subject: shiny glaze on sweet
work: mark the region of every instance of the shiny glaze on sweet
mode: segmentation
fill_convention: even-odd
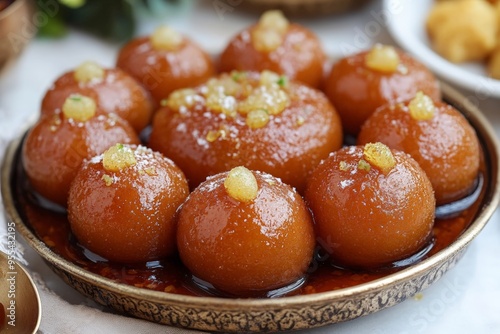
[[[131,75],[149,91],[158,105],[164,99],[173,91],[177,89],[199,85],[215,74],[215,70],[210,56],[197,45],[185,37],[182,45],[179,50],[171,51],[154,49],[150,41],[150,37],[142,37],[131,40],[119,51],[117,62],[117,66]]]
[[[112,145],[118,142],[129,144],[140,144],[139,138],[133,129],[127,122],[113,114],[96,115],[87,121],[81,122],[66,118],[62,112],[50,116],[42,117],[39,121],[30,131],[23,147],[23,162],[34,188],[46,197],[62,206],[66,206],[70,185],[83,161],[102,153]]]
[[[391,147],[408,153],[415,159],[426,173],[432,183],[438,205],[451,202],[466,196],[474,186],[478,174],[480,161],[480,151],[478,139],[474,130],[461,113],[451,106],[442,102],[434,102],[434,116],[428,120],[416,120],[411,117],[408,108],[408,101],[391,106],[381,107],[367,120],[358,136],[358,144],[364,144],[368,142],[379,141]]]
[[[274,72],[287,75],[290,79],[299,81],[312,87],[318,88],[322,82],[323,72],[323,66],[326,59],[323,49],[319,40],[313,32],[297,24],[290,24],[289,28],[284,37],[283,44],[275,50],[268,52],[262,52],[255,49],[251,42],[251,33],[257,27],[254,25],[239,33],[231,40],[226,48],[222,53],[219,60],[219,68],[221,72],[227,72],[233,70],[244,70],[255,71],[270,70]]]
[[[113,261],[127,263],[145,262],[172,255],[176,248],[176,227],[175,216],[177,209],[185,200],[189,192],[187,182],[181,170],[170,160],[155,152],[142,146],[137,147],[125,145],[123,149],[130,148],[130,152],[135,158],[135,165],[115,171],[107,170],[103,162],[107,154],[95,157],[84,164],[77,174],[71,185],[68,203],[68,214],[72,230],[80,243],[96,253]]]
[[[67,72],[57,79],[52,86],[46,93],[42,101],[42,105],[41,110],[42,116],[49,116],[59,112],[65,100],[72,94],[80,94],[95,99],[98,110],[102,113],[114,113],[128,121],[131,125],[138,133],[142,130],[150,123],[153,113],[153,102],[149,94],[138,82],[125,72],[119,69],[104,69],[104,77],[100,80],[94,80],[84,83],[79,82],[75,80],[74,71]]]
[[[280,178],[286,183],[296,187],[299,192],[304,190],[307,177],[322,159],[326,158],[329,153],[340,148],[342,144],[342,130],[338,114],[321,92],[298,83],[290,82],[285,90],[290,98],[290,104],[278,114],[270,115],[269,123],[260,128],[250,128],[245,122],[245,116],[238,112],[232,118],[220,112],[215,112],[206,107],[205,99],[197,99],[193,105],[185,107],[179,112],[167,107],[160,109],[154,117],[149,146],[170,158],[182,169],[188,179],[192,190],[208,176],[227,171],[236,166],[244,166],[252,170],[260,170]],[[247,81],[253,87],[259,87],[259,73],[247,72]],[[215,141],[206,140],[210,131],[224,131]],[[195,89],[197,93],[207,88],[203,85]],[[235,94],[236,101],[241,101],[244,97]],[[224,73],[219,79],[229,75]]]
[[[396,164],[389,171],[384,172],[371,163],[367,163],[369,170],[359,168],[359,161],[364,161],[363,146],[349,146],[333,153],[315,169],[309,180],[305,195],[306,200],[314,216],[317,239],[320,245],[329,253],[336,264],[350,268],[377,268],[408,257],[425,247],[432,238],[432,228],[434,220],[435,201],[431,184],[424,172],[413,158],[400,151],[391,151]]]
[[[441,98],[438,82],[432,73],[423,65],[404,52],[398,50],[399,59],[405,70],[390,73],[386,73],[368,68],[365,63],[365,57],[369,50],[342,59],[333,65],[330,73],[325,82],[324,91],[341,116],[343,127],[346,133],[357,135],[364,121],[379,107],[387,103],[393,103],[399,101],[404,101],[414,97],[417,92],[421,91],[436,101]]]
[[[246,296],[273,290],[291,284],[304,276],[314,252],[315,240],[312,217],[302,198],[289,186],[269,174],[253,172],[258,186],[257,197],[247,203],[237,200],[228,195],[224,181],[229,173],[223,173],[209,178],[190,194],[189,198],[183,205],[179,214],[177,237],[179,252],[182,261],[196,277],[211,283],[217,289],[236,296]]]
[[[66,214],[45,208],[39,198],[35,197],[18,158],[17,160],[14,188],[14,195],[17,200],[17,206],[23,220],[48,247],[65,259],[84,269],[110,279],[116,282],[153,290],[186,295],[203,296],[208,296],[212,295],[209,291],[201,289],[194,284],[191,275],[177,257],[151,262],[147,264],[123,265],[107,261],[94,255],[77,243],[70,230]],[[296,289],[285,293],[285,295],[302,295],[336,290],[351,287],[381,278],[403,269],[407,266],[433,255],[453,243],[468,226],[476,216],[488,183],[486,177],[481,194],[473,205],[453,218],[443,219],[436,219],[433,229],[434,243],[431,249],[424,256],[411,259],[405,266],[391,266],[377,270],[355,271],[347,270],[332,266],[328,262],[329,257],[316,246],[317,254],[311,263],[305,283]]]

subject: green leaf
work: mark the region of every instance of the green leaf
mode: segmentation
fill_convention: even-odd
[[[59,0],[60,3],[68,7],[73,8],[78,8],[84,5],[85,4],[85,0]]]
[[[77,27],[97,35],[101,37],[118,41],[123,41],[132,38],[136,26],[132,7],[130,3],[126,1],[112,1],[88,0],[82,7],[75,9],[67,9],[65,17],[67,22]]]
[[[44,37],[49,37],[58,38],[62,37],[67,34],[67,30],[66,26],[61,17],[57,16],[53,16],[55,17],[50,17],[49,16],[48,21],[45,25],[41,25],[38,31],[38,35]]]

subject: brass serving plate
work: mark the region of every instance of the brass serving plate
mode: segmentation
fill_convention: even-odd
[[[440,278],[460,260],[470,243],[484,227],[496,209],[500,199],[499,168],[499,146],[493,130],[484,116],[460,94],[446,85],[442,85],[445,100],[459,109],[474,127],[479,137],[485,155],[486,175],[486,189],[476,217],[464,233],[451,245],[425,260],[396,273],[364,284],[339,290],[309,295],[268,299],[230,299],[210,297],[194,297],[154,291],[118,283],[87,271],[62,258],[35,236],[29,226],[29,221],[23,221],[16,205],[16,200],[13,196],[13,175],[19,154],[22,136],[11,143],[7,151],[1,172],[2,194],[7,214],[16,224],[18,231],[64,281],[84,295],[103,305],[132,316],[168,325],[210,331],[241,332],[260,332],[312,328],[353,319],[372,313],[397,304],[428,287]]]
[[[39,295],[35,284],[26,269],[21,265],[14,261],[11,257],[0,251],[0,279],[2,283],[0,286],[0,303],[3,305],[5,313],[0,315],[0,317],[6,317],[4,326],[0,325],[0,331],[4,331],[10,334],[17,334],[36,333],[39,327],[41,319],[41,304]],[[8,310],[11,305],[11,301],[15,301],[14,318],[9,318],[10,311]],[[11,290],[10,284],[15,284],[15,289]],[[9,324],[13,320],[15,321]]]

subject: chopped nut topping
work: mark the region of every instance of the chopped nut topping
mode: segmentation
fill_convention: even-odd
[[[157,174],[156,169],[153,167],[149,167],[144,169],[144,172],[150,176],[156,176]]]
[[[107,187],[111,186],[114,182],[114,181],[112,177],[106,174],[105,173],[102,177],[102,180],[104,180]]]
[[[287,78],[270,71],[263,71],[260,76],[258,84],[247,78],[246,72],[238,72],[234,71],[229,75],[222,75],[221,77],[211,79],[201,89],[206,105],[211,111],[224,114],[230,117],[234,117],[239,113],[244,115],[255,110],[266,110],[268,115],[265,116],[259,111],[261,120],[270,115],[275,115],[280,113],[290,104],[290,99],[288,95],[280,86],[289,84]],[[253,115],[248,125],[253,124]]]
[[[93,117],[96,113],[96,104],[94,100],[88,97],[81,95],[77,94],[73,94],[68,97],[63,104],[62,109],[64,116],[69,119],[73,119],[79,122],[84,122],[88,120]]]
[[[270,52],[276,49],[283,44],[284,35],[285,35],[289,27],[289,23],[280,10],[272,10],[264,13],[261,17],[260,21],[252,32],[252,43],[255,49],[261,52]]]
[[[206,106],[213,111],[222,113],[230,117],[235,117],[237,112],[237,102],[235,97],[222,94],[212,94],[207,97],[206,102]]]
[[[93,81],[97,82],[101,81],[104,77],[105,73],[104,69],[95,62],[88,61],[83,63],[74,70],[74,76],[75,80],[81,83],[87,83]]]
[[[238,82],[236,83],[240,82],[240,80],[244,79],[246,75],[246,72],[241,72],[232,70],[230,74],[233,81]]]
[[[365,159],[372,165],[379,169],[385,174],[389,173],[396,164],[396,161],[390,149],[385,145],[379,142],[375,143],[369,143],[364,146],[364,151],[363,151]]]
[[[340,161],[339,165],[339,169],[342,171],[347,171],[349,166],[346,161]]]
[[[377,43],[367,54],[365,60],[365,65],[369,68],[378,71],[391,73],[397,71],[400,64],[400,59],[398,54],[394,47],[382,45]]]
[[[371,167],[369,163],[366,161],[362,159],[358,162],[358,169],[366,171],[370,171]]]
[[[241,202],[248,202],[252,201],[257,197],[258,193],[258,185],[255,177],[252,172],[243,166],[239,166],[232,169],[228,174],[224,182],[224,186],[229,196]]]
[[[168,99],[164,99],[160,102],[162,106],[167,106],[171,109],[175,111],[179,111],[182,107],[192,107],[196,102],[199,97],[195,90],[188,88],[186,89],[181,89],[173,91],[169,96]]]
[[[120,144],[116,144],[104,152],[103,159],[103,164],[104,168],[108,171],[117,172],[126,168],[137,164],[135,157],[134,151],[130,147]]]
[[[277,183],[273,180],[271,179],[267,179],[265,180],[266,182],[267,183],[271,186],[273,186]]]
[[[280,76],[276,73],[268,70],[265,70],[261,72],[259,81],[260,85],[267,86],[278,85],[278,81],[280,80]]]
[[[288,86],[288,81],[289,83],[288,77],[284,75],[283,75],[281,76],[280,76],[277,82],[277,83],[280,87],[285,88]]]
[[[220,136],[221,135],[219,131],[209,130],[206,136],[206,140],[209,142],[213,142],[217,140]]]
[[[269,120],[270,120],[269,115],[266,110],[259,109],[258,110],[254,110],[248,113],[246,119],[246,123],[250,128],[254,129],[261,128],[268,124]]]
[[[252,33],[252,37],[253,45],[255,49],[261,52],[270,52],[275,50],[283,44],[283,38],[279,32],[271,30],[263,30],[256,28]]]
[[[270,10],[263,13],[260,19],[258,24],[259,28],[269,29],[274,30],[282,34],[286,33],[289,27],[289,22],[280,10]]]
[[[243,116],[253,112],[247,119],[246,123],[249,127],[258,128],[266,125],[269,120],[269,115],[278,115],[290,105],[290,98],[286,90],[288,82],[287,76],[282,76],[270,71],[263,71],[259,77],[242,72],[233,71],[229,74],[223,74],[219,77],[210,79],[207,83],[195,90],[191,89],[185,89],[173,92],[162,104],[166,104],[174,110],[180,111],[184,108],[192,107],[198,101],[203,102],[209,111],[216,113],[220,113],[233,118],[239,113]],[[211,142],[219,138],[216,133],[209,132],[206,139]],[[299,116],[298,125],[303,124],[304,119]]]
[[[242,74],[238,74],[238,81],[234,80],[234,76],[232,73],[231,76],[224,75],[220,77],[210,79],[206,84],[206,95],[221,94],[225,95],[234,96],[241,93],[242,87],[240,83],[246,76]]]
[[[298,126],[302,126],[305,122],[305,118],[301,116],[298,116],[297,118],[296,125]]]
[[[183,42],[183,38],[181,34],[169,27],[165,26],[160,26],[162,27],[157,28],[150,37],[151,45],[157,50],[176,51],[180,47]]]
[[[270,115],[276,115],[282,112],[290,103],[290,99],[287,93],[282,90],[277,86],[261,86],[253,90],[251,94],[243,101],[239,104],[238,109],[239,112],[245,114],[253,110],[262,109],[267,111]]]
[[[227,135],[228,131],[227,127],[223,125],[217,131],[213,130],[208,131],[207,135],[206,136],[206,140],[209,142],[213,142],[220,138],[223,139],[225,139]]]
[[[410,115],[413,119],[418,121],[429,120],[434,117],[435,110],[435,106],[431,98],[423,93],[424,92],[419,91],[413,99],[409,103],[408,108],[409,106]]]

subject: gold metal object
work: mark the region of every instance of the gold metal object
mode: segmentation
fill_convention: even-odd
[[[7,214],[17,225],[18,231],[64,281],[81,293],[95,301],[125,314],[163,324],[209,331],[240,332],[257,332],[312,328],[353,319],[393,306],[418,293],[438,280],[461,259],[470,243],[484,227],[498,206],[500,198],[499,144],[492,128],[482,113],[458,92],[442,83],[443,99],[460,110],[476,130],[484,152],[487,184],[485,193],[475,218],[471,224],[455,242],[429,258],[398,272],[379,279],[352,287],[338,290],[307,295],[266,299],[237,299],[188,296],[154,291],[118,283],[88,271],[62,258],[35,236],[29,226],[29,221],[23,221],[16,207],[16,200],[13,196],[12,174],[16,163],[16,154],[19,150],[22,136],[10,144],[6,154],[1,173],[2,194]]]
[[[4,315],[2,312],[2,307],[0,307],[0,318],[4,317],[5,320],[0,319],[0,324],[4,323],[3,327],[0,326],[0,332],[16,334],[21,334],[36,333],[40,324],[41,316],[41,304],[37,289],[33,281],[26,270],[20,265],[7,255],[0,251],[0,302],[3,306]]]

